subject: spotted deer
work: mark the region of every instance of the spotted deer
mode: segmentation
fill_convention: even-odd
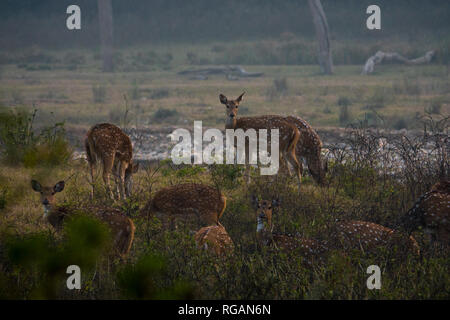
[[[396,247],[401,252],[406,253],[410,252],[416,255],[420,254],[419,246],[417,242],[412,236],[408,236],[398,231],[371,222],[355,220],[349,221],[338,221],[332,228],[332,238],[333,246],[346,251],[351,250],[361,250],[364,252],[373,252],[379,248],[382,247],[389,249]]]
[[[326,160],[322,159],[321,148],[322,150],[322,141],[317,133],[307,121],[297,116],[288,116],[283,118],[296,126],[300,132],[300,136],[296,146],[296,155],[298,160],[304,159],[308,167],[310,173],[313,178],[319,185],[323,185],[326,172],[328,168],[328,164]]]
[[[85,140],[85,149],[89,165],[92,182],[92,198],[94,195],[94,176],[97,163],[101,162],[103,166],[103,178],[107,191],[111,198],[114,198],[113,194],[110,187],[110,176],[112,172],[116,181],[118,197],[124,199],[130,196],[132,187],[132,174],[137,172],[140,164],[134,164],[132,158],[133,153],[131,140],[120,128],[112,124],[107,123],[95,124],[87,133]]]
[[[208,185],[196,183],[185,183],[164,188],[158,191],[147,203],[141,211],[141,215],[149,217],[156,216],[163,222],[163,228],[170,227],[172,229],[176,226],[174,221],[181,221],[189,225],[206,226],[217,225],[226,208],[226,197],[216,188]]]
[[[95,206],[83,208],[83,211],[87,212],[101,221],[106,224],[109,228],[113,237],[114,244],[113,249],[119,256],[124,257],[129,253],[134,239],[135,228],[134,223],[119,210],[114,208]],[[62,229],[64,221],[68,218],[77,215],[79,211],[63,206],[58,206],[56,200],[56,193],[63,192],[65,185],[65,181],[60,181],[53,186],[42,186],[37,180],[32,180],[31,185],[33,190],[40,193],[40,200],[44,209],[44,217],[58,232]]]
[[[243,92],[236,100],[230,100],[224,95],[220,93],[219,98],[220,102],[225,105],[226,109],[225,110],[226,120],[225,129],[242,129],[244,132],[249,129],[253,129],[257,131],[261,129],[267,129],[269,136],[271,129],[279,129],[279,151],[280,163],[284,164],[290,171],[288,163],[293,167],[298,179],[298,184],[300,189],[302,171],[302,167],[296,156],[296,146],[300,137],[300,133],[296,126],[278,116],[273,116],[269,115],[256,117],[237,117],[238,109],[244,94]],[[246,168],[246,177],[249,177],[249,166],[247,163]],[[246,157],[248,160],[248,150],[246,150]]]
[[[420,255],[420,250],[416,241],[413,237],[409,237],[397,231],[374,223],[363,221],[345,221],[337,222],[331,227],[330,238],[326,241],[320,241],[312,239],[305,239],[296,235],[284,234],[278,234],[273,232],[272,215],[273,209],[279,206],[279,200],[274,200],[270,201],[264,200],[259,201],[256,197],[252,196],[252,202],[257,212],[257,235],[260,244],[276,246],[283,250],[296,252],[305,257],[310,262],[314,260],[320,262],[324,262],[330,250],[337,250],[345,252],[352,250],[361,250],[368,253],[375,252],[378,248],[383,247],[391,249],[395,246],[402,252],[411,252],[416,255]]]
[[[218,223],[219,224],[215,225],[204,227],[197,231],[194,237],[198,248],[204,249],[214,253],[219,256],[221,256],[232,253],[234,248],[233,242],[226,230],[222,224]]]
[[[446,179],[442,179],[442,180],[433,185],[431,189],[420,197],[413,206],[402,218],[402,227],[410,233],[422,227],[426,233],[430,235],[432,242],[438,241],[439,242],[446,245],[450,245],[450,180]]]
[[[308,265],[312,265],[315,263],[321,264],[325,263],[329,249],[323,242],[317,240],[304,238],[296,235],[276,233],[272,231],[274,226],[272,222],[273,210],[279,207],[280,203],[278,199],[270,200],[260,200],[256,197],[252,195],[252,206],[256,209],[257,223],[257,236],[258,244],[262,247],[271,247],[283,251],[296,254],[302,257],[304,262]]]

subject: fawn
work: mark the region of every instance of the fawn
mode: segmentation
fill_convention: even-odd
[[[119,210],[114,208],[104,207],[87,207],[86,211],[90,212],[97,218],[106,224],[110,230],[114,240],[114,251],[124,258],[129,253],[134,239],[135,228],[134,223]],[[44,217],[57,231],[61,230],[65,219],[77,214],[74,210],[67,207],[57,205],[55,195],[64,190],[65,185],[65,181],[60,181],[53,186],[42,186],[37,180],[32,180],[31,183],[33,190],[40,193],[40,199],[44,209]]]
[[[296,146],[300,137],[300,133],[296,126],[289,122],[282,119],[278,116],[241,117],[237,118],[238,109],[244,94],[243,92],[236,100],[230,100],[224,95],[220,93],[219,98],[220,102],[226,106],[225,115],[226,113],[226,122],[225,129],[241,129],[245,131],[249,129],[253,129],[257,131],[261,129],[266,129],[270,135],[270,129],[279,129],[279,151],[280,163],[285,165],[290,170],[289,164],[291,164],[294,169],[298,179],[298,184],[300,189],[302,171],[302,167],[296,156]],[[246,169],[246,176],[248,182],[249,172],[249,166],[247,162]],[[248,159],[249,155],[246,147],[246,158]]]
[[[112,124],[106,123],[97,124],[90,128],[86,135],[85,142],[85,149],[88,163],[89,163],[92,182],[92,191],[91,196],[94,197],[94,175],[97,162],[102,162],[103,168],[103,178],[107,191],[111,198],[115,198],[110,188],[110,176],[113,172],[116,182],[118,197],[124,199],[130,196],[132,187],[132,174],[138,172],[139,164],[134,164],[132,160],[132,144],[130,138],[118,127]]]
[[[204,227],[197,231],[194,237],[198,247],[212,252],[219,256],[221,256],[232,253],[234,248],[234,245],[232,240],[225,229],[222,224],[218,223],[219,224],[215,225]]]
[[[446,179],[442,179],[442,180],[433,185],[431,189],[420,197],[413,206],[402,218],[403,227],[410,233],[416,230],[420,227],[424,228],[425,233],[430,235],[432,242],[437,241],[448,246],[450,243],[450,180]]]
[[[219,220],[226,208],[226,197],[216,188],[204,184],[194,183],[185,183],[164,188],[158,191],[153,198],[149,200],[140,213],[149,217],[156,215],[163,221],[163,226],[166,227],[169,220],[171,228],[175,227],[175,220],[181,220],[188,224],[193,223],[200,226],[218,225]]]

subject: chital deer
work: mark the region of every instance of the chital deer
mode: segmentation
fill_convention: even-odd
[[[420,227],[424,228],[424,231],[430,235],[433,242],[436,241],[450,246],[450,180],[444,179],[432,186],[431,190],[420,197],[413,206],[402,219],[403,227],[410,233],[416,230]]]
[[[322,142],[316,131],[303,119],[297,116],[288,116],[283,118],[296,125],[301,134],[296,146],[296,155],[298,160],[304,158],[307,164],[310,173],[314,180],[320,185],[324,184],[324,180],[327,169],[327,162],[323,159],[321,154]]]
[[[232,240],[223,226],[219,222],[218,224],[201,228],[194,236],[195,242],[196,240],[197,247],[205,250],[209,250],[219,256],[221,256],[232,253],[234,248],[234,245]]]
[[[361,250],[364,252],[371,252],[376,250],[381,247],[391,249],[395,246],[402,252],[411,252],[417,255],[421,253],[417,242],[412,236],[408,236],[396,230],[391,229],[375,223],[364,221],[352,220],[350,221],[343,221],[337,222],[333,228],[332,245],[337,248],[345,250]]]
[[[123,199],[130,195],[132,186],[132,174],[138,171],[139,165],[133,164],[132,157],[132,144],[130,138],[119,128],[113,124],[105,123],[93,125],[87,133],[85,140],[85,149],[88,162],[90,166],[90,170],[92,182],[92,198],[94,194],[94,175],[97,162],[102,162],[103,166],[103,179],[108,193],[112,199],[113,195],[110,186],[110,176],[113,172],[118,190],[118,196]]]
[[[175,225],[175,220],[180,220],[187,224],[193,224],[200,226],[218,225],[219,220],[226,208],[226,197],[216,188],[204,184],[192,183],[185,183],[172,186],[159,190],[147,203],[141,211],[141,214],[148,217],[155,215],[162,220],[164,227],[168,226],[167,222],[169,222],[172,229]]]
[[[291,235],[282,235],[273,233],[272,214],[273,207],[279,207],[279,200],[274,200],[270,201],[264,200],[259,201],[253,196],[252,201],[257,211],[257,232],[260,244],[271,244],[286,250],[298,252],[308,258],[307,261],[311,261],[314,257],[316,261],[323,262],[329,250],[333,249],[346,251],[353,250],[359,250],[370,253],[378,248],[383,247],[390,249],[395,246],[404,252],[411,252],[417,255],[420,253],[419,247],[415,239],[411,236],[409,237],[399,232],[383,226],[374,223],[363,221],[344,221],[335,223],[331,228],[331,238],[326,241],[319,241],[311,239],[306,239]]]
[[[273,231],[272,215],[275,208],[279,207],[280,203],[278,199],[275,199],[271,201],[265,200],[260,200],[256,197],[252,195],[252,204],[256,210],[257,220],[257,239],[260,246],[269,246],[289,253],[293,253],[302,257],[307,265],[311,265],[315,263],[321,264],[325,262],[329,249],[323,242],[312,239],[307,239],[296,235],[275,233]]]
[[[119,210],[114,208],[104,207],[87,207],[82,210],[90,213],[104,223],[109,227],[114,240],[114,251],[124,258],[129,252],[133,242],[135,229],[134,223]],[[72,208],[57,205],[55,195],[59,192],[63,191],[65,185],[64,181],[57,182],[53,187],[43,186],[36,180],[32,180],[31,183],[33,190],[40,193],[40,199],[44,209],[44,218],[57,230],[61,230],[65,219],[78,213]]]
[[[220,102],[226,106],[225,115],[226,113],[226,129],[241,129],[245,131],[249,129],[253,129],[257,131],[261,129],[266,129],[270,135],[270,129],[278,129],[280,138],[279,145],[279,149],[280,163],[284,163],[287,168],[289,168],[288,162],[292,165],[298,178],[299,188],[301,183],[302,167],[296,156],[296,145],[300,137],[300,133],[296,126],[278,116],[274,116],[244,117],[237,117],[238,109],[244,94],[243,92],[236,100],[229,100],[225,95],[221,94],[219,96]],[[247,163],[246,170],[246,175],[248,178],[249,166]],[[248,150],[246,150],[246,157],[248,160]]]

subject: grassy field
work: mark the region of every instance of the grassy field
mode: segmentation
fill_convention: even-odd
[[[231,97],[239,95],[243,91],[247,92],[240,113],[250,115],[273,114],[291,114],[300,115],[316,127],[343,126],[358,120],[368,119],[371,125],[397,129],[417,127],[416,116],[427,111],[449,115],[450,109],[450,82],[446,67],[438,64],[413,67],[394,65],[379,66],[373,76],[360,76],[362,65],[337,66],[334,76],[320,76],[318,66],[277,65],[273,66],[244,66],[249,71],[265,72],[263,77],[230,81],[223,75],[211,76],[206,80],[191,80],[187,77],[177,75],[178,71],[195,68],[203,68],[209,65],[190,65],[187,56],[190,51],[198,57],[212,55],[211,46],[183,47],[162,46],[151,50],[141,49],[120,54],[119,70],[111,75],[99,72],[99,64],[95,54],[84,52],[69,53],[65,52],[45,53],[32,51],[26,57],[40,57],[44,62],[46,54],[60,62],[52,63],[22,63],[3,65],[0,74],[0,100],[5,106],[22,105],[39,109],[37,123],[48,123],[65,120],[68,127],[81,127],[85,129],[96,122],[107,121],[123,125],[123,117],[126,107],[124,96],[127,95],[128,119],[129,125],[154,127],[170,124],[191,126],[194,120],[203,120],[205,126],[223,127],[223,111],[218,100],[218,94],[223,93]],[[156,114],[158,110],[176,110],[176,117],[166,112]],[[164,61],[165,55],[171,55],[171,59]]]
[[[0,169],[0,223],[1,229],[0,256],[0,298],[42,298],[77,299],[106,298],[299,299],[448,299],[450,290],[448,249],[432,245],[420,230],[414,234],[421,247],[422,257],[403,256],[381,250],[378,254],[352,252],[345,256],[335,252],[325,266],[304,267],[300,257],[275,252],[255,250],[256,217],[249,201],[253,193],[267,200],[277,196],[282,199],[282,205],[275,218],[275,229],[281,232],[298,233],[306,237],[328,239],[327,227],[336,219],[362,219],[395,228],[398,220],[413,204],[416,198],[435,182],[439,173],[439,165],[429,159],[408,164],[394,177],[380,164],[383,160],[367,148],[369,142],[358,146],[361,157],[337,159],[331,162],[325,186],[320,188],[306,174],[301,194],[297,191],[295,179],[279,175],[275,178],[258,176],[256,171],[249,187],[244,184],[240,170],[232,166],[216,167],[171,167],[165,162],[141,169],[135,177],[132,198],[122,202],[113,202],[107,198],[98,179],[98,190],[94,202],[122,208],[136,223],[136,237],[128,260],[96,262],[97,252],[89,259],[81,261],[83,276],[82,291],[65,290],[65,265],[69,240],[65,237],[74,226],[68,226],[62,234],[57,234],[44,219],[38,195],[31,189],[30,178],[39,179],[42,184],[51,185],[74,174],[58,198],[60,204],[77,205],[89,203],[88,169],[85,161],[66,159],[46,165],[28,161],[4,162]],[[368,124],[380,128],[411,129],[423,127],[417,116],[427,111],[437,118],[450,115],[450,80],[445,67],[436,64],[414,67],[392,65],[380,66],[373,76],[360,76],[361,66],[337,66],[334,76],[321,76],[317,66],[244,66],[249,71],[265,72],[263,77],[230,81],[223,76],[212,76],[207,80],[190,80],[178,75],[177,71],[205,66],[188,65],[184,59],[188,47],[167,64],[149,65],[147,71],[118,71],[109,75],[99,72],[98,61],[89,53],[77,53],[87,57],[84,62],[74,67],[69,63],[52,63],[49,71],[37,64],[3,64],[0,73],[0,99],[5,108],[21,107],[28,110],[37,109],[33,131],[63,121],[67,130],[77,129],[83,131],[96,122],[112,122],[120,125],[161,128],[170,125],[193,127],[193,120],[204,120],[204,126],[224,128],[224,111],[218,100],[219,92],[232,97],[247,91],[240,112],[245,115],[284,114],[300,115],[315,127],[338,127],[367,118]],[[137,212],[160,187],[187,181],[199,181],[218,186],[229,200],[222,220],[236,246],[235,254],[221,260],[197,250],[189,231],[161,232],[158,220],[147,222]],[[382,269],[382,290],[368,290],[366,268],[374,263]],[[77,250],[90,252],[88,243]],[[362,134],[368,138],[370,133],[362,129]],[[156,52],[162,56],[167,47]],[[57,53],[62,60],[67,53]],[[414,158],[414,148],[407,151]],[[448,125],[442,132],[448,136]]]

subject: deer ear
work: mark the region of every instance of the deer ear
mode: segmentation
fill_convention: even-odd
[[[53,187],[54,192],[59,192],[63,191],[65,186],[65,182],[63,181],[59,181],[59,182],[55,184],[54,189]]]
[[[272,201],[272,207],[279,207],[281,203],[280,199],[278,198],[274,199]]]
[[[228,101],[226,96],[222,94],[220,94],[219,97],[220,101],[222,104],[226,104],[227,102]]]
[[[139,163],[135,163],[137,164],[133,164],[132,171],[133,174],[138,172],[139,168]]]
[[[236,100],[239,104],[242,100],[242,98],[245,93],[244,91]]]
[[[31,180],[31,185],[33,190],[37,192],[41,192],[42,191],[42,187],[40,183],[39,182],[35,180]]]
[[[251,200],[252,206],[256,209],[258,205],[259,199],[258,201],[258,197],[253,194],[251,196]]]

